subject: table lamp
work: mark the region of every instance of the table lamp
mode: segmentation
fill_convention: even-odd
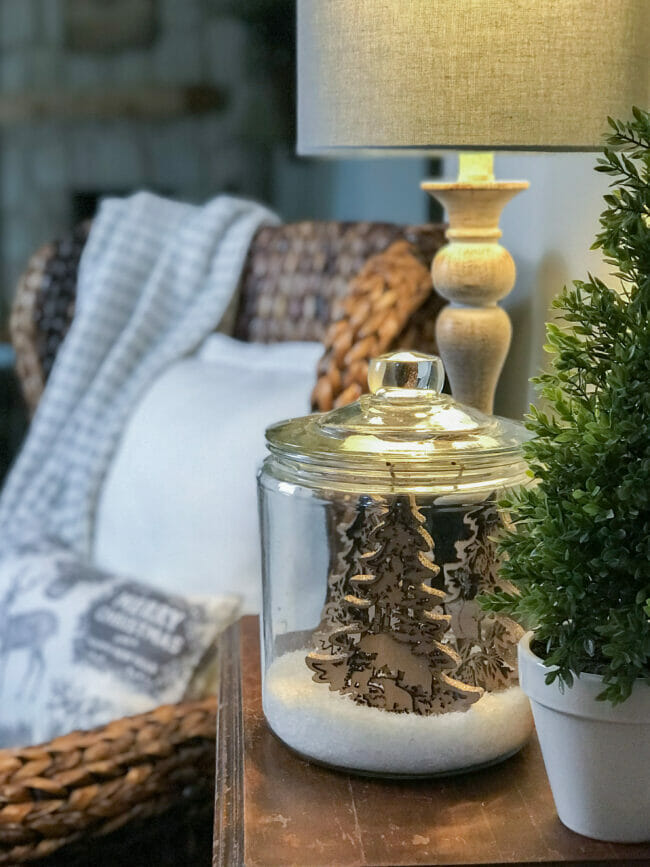
[[[495,390],[511,339],[510,317],[496,304],[514,287],[515,269],[511,256],[500,244],[499,216],[506,202],[529,185],[524,181],[496,181],[493,175],[493,151],[587,151],[600,148],[607,116],[628,117],[634,104],[647,107],[650,93],[650,0],[353,0],[298,0],[298,154],[354,155],[439,152],[448,149],[461,150],[456,183],[423,182],[422,187],[446,206],[449,243],[435,257],[432,270],[435,289],[449,301],[436,322],[436,338],[455,399],[491,413]]]

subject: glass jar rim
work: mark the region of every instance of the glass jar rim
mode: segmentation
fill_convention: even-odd
[[[477,472],[482,476],[492,468],[501,472],[511,464],[513,476],[519,476],[524,465],[520,447],[531,436],[522,424],[508,419],[488,415],[459,403],[441,391],[444,381],[442,362],[437,357],[409,351],[402,351],[381,356],[371,361],[368,376],[370,392],[353,403],[326,413],[318,413],[277,423],[268,428],[266,434],[268,448],[272,455],[286,464],[299,464],[306,475],[329,476],[350,472],[382,478],[397,474],[404,479],[424,473],[436,478],[452,478]]]

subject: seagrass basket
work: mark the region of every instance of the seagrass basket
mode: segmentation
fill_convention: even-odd
[[[88,863],[88,846],[93,845],[93,864],[139,863],[132,854],[148,840],[154,847],[140,863],[163,864],[209,863],[209,848],[200,847],[209,832],[214,780],[215,697],[163,707],[138,716],[117,720],[90,732],[72,732],[43,745],[0,751],[0,865],[22,863],[48,857],[48,864]],[[232,333],[239,339],[267,343],[286,340],[321,340],[325,347],[315,375],[312,407],[323,410],[353,401],[367,388],[367,364],[372,356],[396,347],[435,351],[434,324],[443,302],[432,288],[428,264],[445,239],[442,225],[407,227],[381,223],[305,222],[260,228],[253,240],[243,272]],[[46,245],[33,256],[19,283],[10,323],[18,374],[29,410],[32,414],[44,389],[57,352],[73,319],[79,260],[90,226],[79,226],[68,238]]]

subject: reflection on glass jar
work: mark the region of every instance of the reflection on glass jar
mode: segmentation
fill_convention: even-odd
[[[495,503],[505,488],[525,483],[527,478],[519,447],[528,434],[514,422],[485,416],[440,393],[444,375],[438,358],[402,351],[374,361],[369,377],[372,393],[349,407],[276,425],[266,432],[270,451],[259,478],[264,570],[263,651],[263,698],[265,715],[273,731],[294,750],[315,761],[363,773],[402,776],[444,774],[477,767],[505,758],[523,745],[533,728],[528,703],[517,683],[516,646],[522,629],[507,618],[480,610],[478,596],[506,586],[500,578],[494,538],[503,521]]]

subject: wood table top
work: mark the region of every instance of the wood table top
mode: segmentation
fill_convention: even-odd
[[[589,840],[565,828],[557,818],[536,736],[518,754],[497,766],[470,774],[425,781],[389,781],[359,777],[323,768],[297,757],[271,733],[262,712],[258,617],[246,617],[224,635],[221,651],[221,680],[218,725],[214,866],[219,867],[376,867],[416,865],[643,864],[650,865],[650,845],[620,845]]]

